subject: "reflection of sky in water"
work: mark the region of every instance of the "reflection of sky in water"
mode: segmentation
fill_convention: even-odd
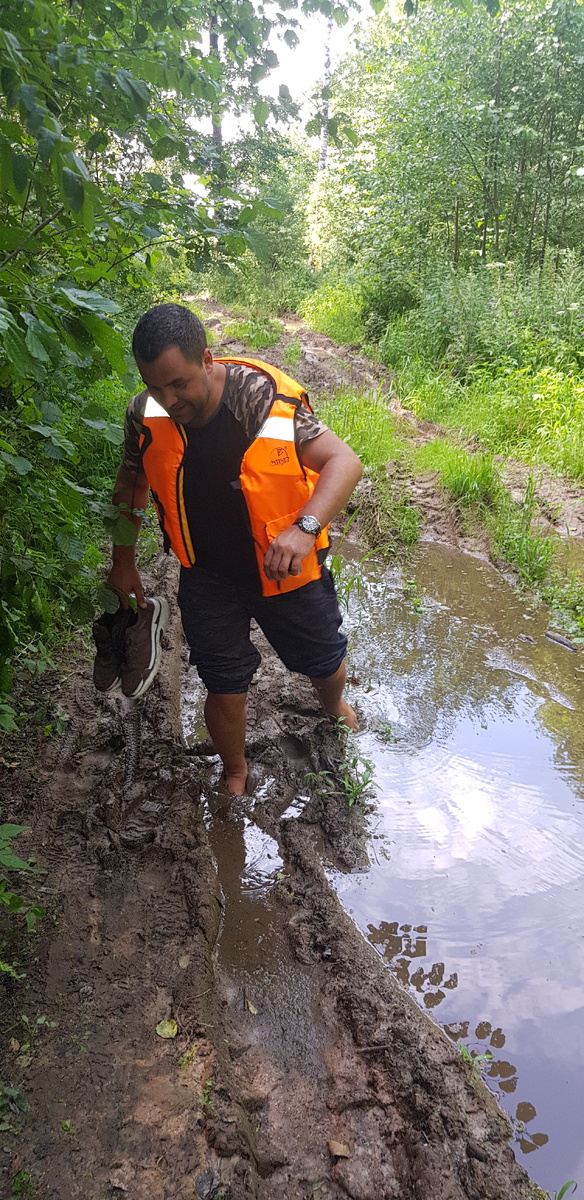
[[[385,588],[373,566],[368,596],[353,604],[350,626],[352,694],[366,718],[366,730],[359,738],[360,753],[374,760],[378,790],[370,872],[357,876],[333,875],[338,892],[358,923],[423,1005],[443,1024],[460,1025],[471,1050],[494,1053],[488,1080],[513,1116],[518,1104],[531,1103],[537,1114],[527,1123],[521,1149],[536,1152],[525,1164],[543,1186],[557,1188],[570,1176],[584,1184],[584,1162],[578,1162],[584,1142],[584,925],[581,921],[584,866],[584,806],[582,802],[582,658],[550,645],[542,636],[546,626],[483,564],[441,550],[426,547],[416,566],[417,587],[404,596],[403,584],[391,575]],[[412,591],[423,596],[423,612],[415,612]]]

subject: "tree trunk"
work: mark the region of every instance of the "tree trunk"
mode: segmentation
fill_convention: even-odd
[[[217,28],[219,22],[215,14],[211,17],[209,35],[210,55],[219,59],[219,42]],[[221,120],[219,114],[213,113],[212,118],[212,139],[220,150],[223,146],[223,141]]]
[[[330,16],[327,23],[327,31],[325,45],[324,74],[323,77],[323,89],[325,93],[324,103],[321,112],[323,122],[321,132],[321,136],[318,168],[319,174],[325,170],[327,161],[329,140],[328,122],[329,118],[329,103],[328,92],[330,81],[331,41],[333,20]]]

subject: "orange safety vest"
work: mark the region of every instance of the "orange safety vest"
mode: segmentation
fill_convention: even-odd
[[[278,581],[268,580],[263,568],[264,557],[272,540],[292,524],[313,493],[319,475],[301,464],[295,444],[294,423],[296,409],[302,404],[311,411],[305,389],[276,367],[258,360],[235,357],[217,358],[216,362],[242,364],[265,375],[274,384],[274,399],[267,417],[242,459],[239,480],[248,511],[262,588],[263,596],[270,596],[294,590],[321,576],[321,566],[329,547],[328,531],[323,529],[303,562],[301,574]],[[184,501],[184,458],[189,435],[186,427],[174,422],[162,407],[148,394],[143,419],[143,432],[140,438],[143,468],[151,489],[167,547],[171,547],[183,566],[190,567],[196,562]]]

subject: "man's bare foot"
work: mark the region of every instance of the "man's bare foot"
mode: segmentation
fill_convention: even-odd
[[[236,796],[245,796],[248,772],[247,765],[244,770],[230,772],[224,771],[222,782],[223,788],[228,794]]]
[[[341,699],[338,705],[337,711],[328,714],[336,720],[343,723],[346,727],[352,731],[357,732],[359,728],[357,717],[353,709],[345,700]]]

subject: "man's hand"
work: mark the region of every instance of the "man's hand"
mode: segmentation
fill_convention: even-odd
[[[119,596],[121,607],[125,609],[129,608],[128,597],[134,593],[139,607],[146,608],[146,601],[140,575],[133,561],[131,562],[120,562],[114,563],[107,579],[107,583]]]
[[[302,563],[314,546],[315,540],[314,535],[305,533],[297,525],[292,525],[273,540],[264,558],[264,570],[268,579],[274,581],[280,581],[291,575],[299,575],[302,570]]]

